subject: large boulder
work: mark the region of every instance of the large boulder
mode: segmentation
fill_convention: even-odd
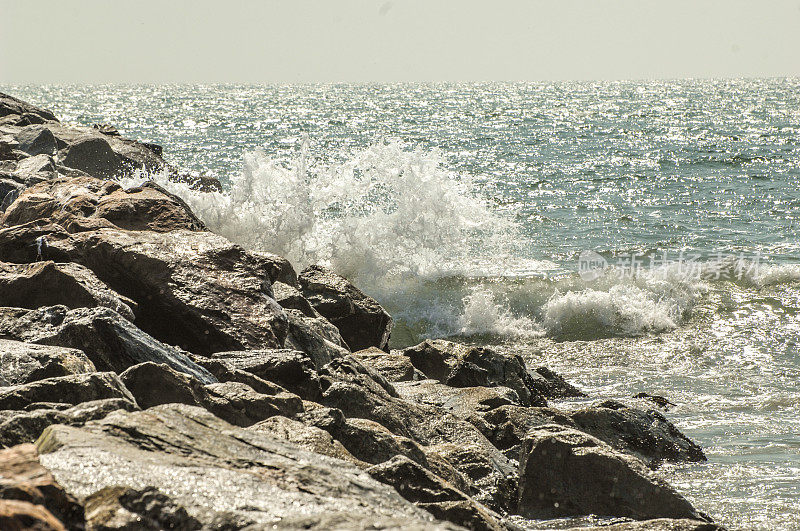
[[[0,92],[0,119],[4,119],[3,122],[18,125],[27,125],[32,123],[55,122],[59,122],[51,111],[39,108],[21,100],[4,93]]]
[[[82,351],[75,349],[53,346],[40,345],[4,339],[0,339],[0,387],[23,384],[47,378],[95,372],[96,368]]]
[[[58,425],[48,428],[37,443],[41,460],[67,492],[81,499],[100,498],[87,514],[108,520],[118,515],[120,506],[129,512],[149,504],[116,503],[117,495],[100,494],[103,489],[122,488],[135,498],[150,490],[151,514],[175,514],[180,507],[191,521],[208,528],[240,528],[247,527],[312,528],[335,522],[342,528],[365,528],[383,519],[390,519],[396,526],[422,529],[438,527],[429,515],[401,497],[391,488],[376,481],[349,463],[309,452],[296,445],[250,430],[237,428],[198,408],[174,403],[132,413],[118,412],[79,428]]]
[[[0,451],[0,509],[0,528],[8,530],[26,529],[37,530],[47,530],[82,529],[85,522],[83,509],[75,498],[67,494],[55,480],[50,472],[40,464],[36,449],[31,443]]]
[[[40,402],[51,402],[75,405],[95,400],[115,398],[124,399],[134,403],[133,397],[116,374],[109,372],[97,372],[86,374],[80,374],[51,378],[24,384],[0,388],[0,410],[21,410],[33,404]]]
[[[70,263],[55,263],[50,260],[31,264],[16,264],[0,262],[0,306],[34,309],[45,306],[63,305],[70,308],[91,307],[97,306],[110,308],[129,320],[134,320],[134,309],[138,306],[132,300],[113,291],[88,269],[78,264]]]
[[[82,349],[98,370],[121,372],[134,365],[149,361],[166,364],[178,371],[192,375],[205,383],[215,383],[216,379],[207,371],[195,363],[181,350],[160,342],[143,332],[122,316],[107,308],[81,308],[70,310],[64,306],[54,306],[31,310],[12,308],[0,308],[0,337],[40,344]]]
[[[344,278],[320,266],[311,266],[300,273],[298,280],[302,294],[318,312],[338,328],[342,337],[351,350],[359,350],[371,347],[387,350],[392,324],[392,319],[376,300],[366,295]]]
[[[56,154],[58,148],[56,139],[51,131],[45,125],[29,125],[21,129],[15,136],[18,146],[16,148],[32,156],[41,154],[52,155]]]
[[[487,438],[510,459],[518,460],[522,443],[530,430],[547,424],[558,424],[564,426],[576,428],[575,422],[564,412],[552,408],[540,407],[521,407],[513,405],[503,405],[489,410],[482,414],[483,424],[476,424]]]
[[[142,186],[123,189],[117,182],[88,177],[60,178],[42,182],[24,191],[6,210],[3,220],[5,226],[18,225],[33,221],[57,223],[73,233],[93,228],[116,227],[128,230],[147,230],[161,232],[182,229],[197,231],[206,230],[204,225],[181,199],[152,182],[145,182]]]
[[[570,415],[579,429],[596,437],[620,451],[634,455],[640,458],[652,468],[656,468],[663,462],[701,462],[707,460],[701,447],[688,438],[660,413],[654,410],[646,411],[629,407],[615,401],[605,401],[596,406],[579,410]]]
[[[704,516],[670,486],[656,476],[637,459],[615,451],[611,446],[592,436],[567,427],[556,425],[546,425],[531,430],[523,443],[520,459],[519,513],[528,518],[550,518],[566,516],[593,515],[631,518],[640,520],[667,518],[705,520]]]

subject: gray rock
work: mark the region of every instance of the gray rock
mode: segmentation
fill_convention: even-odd
[[[438,518],[475,530],[500,530],[505,528],[500,522],[498,517],[486,508],[477,503],[468,496],[410,459],[402,456],[397,456],[386,462],[372,467],[366,470],[374,479],[393,486],[401,496],[432,513]]]
[[[138,409],[136,404],[124,398],[111,398],[87,401],[74,406],[62,404],[66,408],[61,408],[54,404],[55,408],[39,408],[28,411],[15,412],[0,422],[0,446],[9,447],[20,444],[35,442],[48,425],[61,424],[79,426],[89,421],[102,418],[114,411],[121,409],[127,411],[133,411]]]
[[[109,178],[121,176],[132,169],[126,166],[122,158],[117,155],[103,135],[87,135],[76,138],[60,153],[60,162],[66,166],[83,171],[90,175],[100,178]]]
[[[538,367],[533,371],[528,373],[532,376],[532,387],[536,389],[543,397],[555,399],[577,397],[587,397],[585,393],[573,385],[569,383],[560,375],[546,367]]]
[[[320,368],[328,363],[333,359],[349,354],[346,348],[337,328],[321,316],[311,317],[303,315],[300,311],[292,309],[285,309],[289,322],[289,332],[284,346],[307,353],[310,357],[315,367]]]
[[[577,428],[575,422],[564,412],[550,408],[542,408],[536,407],[530,408],[511,405],[504,405],[488,411],[482,414],[484,422],[482,432],[488,439],[510,459],[518,460],[522,442],[531,429],[548,424],[556,424],[573,428]]]
[[[303,409],[301,399],[293,394],[282,391],[274,395],[267,395],[258,393],[245,384],[234,382],[219,383],[204,385],[196,379],[173,370],[165,364],[145,363],[129,368],[119,376],[143,409],[169,403],[179,403],[203,407],[218,417],[232,424],[245,427],[275,415],[294,416]]]
[[[140,330],[129,321],[108,308],[82,308],[70,310],[62,305],[31,310],[12,308],[0,308],[0,337],[40,344],[82,349],[98,370],[121,372],[134,365],[149,361],[166,364],[178,371],[191,375],[205,383],[213,383],[217,380],[207,371],[190,360],[185,353],[174,347],[161,343]]]
[[[13,172],[14,179],[25,184],[27,186],[32,186],[39,183],[56,177],[57,166],[55,161],[51,155],[41,154],[20,160],[17,164]]]
[[[47,378],[95,372],[96,368],[82,351],[75,349],[33,344],[9,340],[0,339],[0,387],[23,384]]]
[[[311,266],[303,271],[298,277],[301,292],[316,310],[338,328],[346,344],[353,350],[360,350],[374,346],[387,351],[392,324],[392,319],[374,299],[366,295],[344,278],[320,266]]]
[[[82,427],[50,426],[37,442],[41,460],[67,492],[81,499],[93,496],[104,488],[115,487],[131,488],[138,492],[154,489],[169,496],[168,514],[182,506],[187,515],[206,527],[231,528],[276,526],[296,528],[299,521],[309,528],[319,527],[333,518],[354,528],[386,518],[401,526],[424,528],[436,526],[429,515],[403,499],[391,488],[378,482],[348,463],[309,452],[297,446],[254,431],[233,427],[202,409],[184,405],[170,404],[132,413],[117,412]]]
[[[21,410],[33,403],[38,402],[51,401],[75,405],[96,400],[115,398],[119,398],[134,402],[133,397],[116,374],[109,372],[96,372],[87,374],[77,374],[59,377],[49,378],[30,383],[0,388],[0,410]]]
[[[353,357],[365,365],[370,367],[379,373],[390,382],[420,381],[427,378],[422,372],[415,368],[408,357],[395,352],[387,353],[375,347],[354,352]]]
[[[18,149],[32,156],[43,154],[53,156],[57,151],[57,143],[55,138],[51,131],[45,126],[41,125],[30,125],[22,128],[14,137],[18,143]]]
[[[646,411],[628,407],[616,401],[605,401],[594,407],[582,409],[571,414],[572,419],[580,430],[590,434],[609,444],[617,450],[637,456],[652,468],[656,468],[663,462],[698,462],[707,461],[702,448],[688,438],[660,413],[654,410]]]
[[[556,425],[546,425],[530,431],[523,443],[520,461],[519,514],[529,518],[550,518],[564,516],[589,515],[627,517],[642,520],[660,518],[687,518],[697,520],[705,519],[688,501],[634,458],[615,451],[612,447],[596,438],[574,429]]]
[[[567,531],[672,531],[724,531],[723,527],[716,524],[699,520],[683,519],[651,519],[653,520],[625,522],[610,525],[598,526],[569,528]]]
[[[43,121],[51,121],[56,122],[58,121],[51,111],[42,109],[4,93],[0,92],[0,117],[12,116],[14,115],[21,116],[37,116]]]
[[[271,349],[267,350],[239,351],[218,352],[213,355],[213,360],[225,363],[228,368],[246,371],[264,380],[275,383],[307,400],[318,400],[321,395],[321,386],[319,377],[309,356],[302,352],[286,349]]]
[[[105,530],[145,530],[160,531],[164,529],[176,529],[192,531],[201,529],[202,525],[198,520],[190,516],[184,508],[178,505],[168,496],[154,487],[147,487],[138,490],[130,487],[114,487],[104,488],[90,495],[84,502],[86,519],[92,529]]]
[[[32,264],[13,264],[0,262],[0,306],[34,309],[45,306],[63,305],[70,308],[91,307],[96,306],[110,308],[129,320],[134,320],[134,309],[138,306],[132,300],[120,295],[109,288],[88,269],[78,264],[45,261]]]

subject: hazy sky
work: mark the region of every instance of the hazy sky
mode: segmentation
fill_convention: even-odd
[[[209,82],[445,81],[786,76],[800,76],[800,0],[370,0],[248,0],[0,0],[0,83]]]

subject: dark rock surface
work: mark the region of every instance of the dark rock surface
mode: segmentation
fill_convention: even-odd
[[[0,387],[29,383],[47,378],[95,372],[96,368],[81,350],[67,348],[33,344],[10,340],[0,339]]]
[[[87,374],[78,374],[44,379],[34,382],[0,388],[0,410],[22,410],[34,403],[51,401],[58,403],[75,405],[102,399],[117,398],[135,402],[133,397],[116,374],[111,372],[95,372]]]
[[[161,343],[135,327],[131,322],[108,308],[80,308],[69,311],[64,305],[30,310],[11,308],[0,308],[0,337],[35,343],[82,349],[98,370],[109,370],[120,372],[134,365],[149,361],[166,364],[179,371],[192,375],[205,383],[213,383],[217,380],[207,371],[190,360],[185,353],[174,347]]]
[[[379,304],[376,300],[366,295],[344,278],[320,266],[311,266],[300,273],[298,279],[302,294],[318,312],[337,327],[347,345],[353,350],[360,350],[374,346],[383,350],[387,350],[392,324],[392,319]]]
[[[684,498],[636,459],[618,452],[600,440],[577,430],[557,425],[547,425],[530,430],[523,444],[520,461],[519,510],[521,515],[533,518],[546,518],[594,514],[600,516],[628,517],[640,520],[666,518],[704,520],[703,516]]]

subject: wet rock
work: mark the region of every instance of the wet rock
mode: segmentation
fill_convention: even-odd
[[[32,156],[43,154],[52,156],[57,152],[57,143],[55,138],[51,131],[46,127],[42,125],[30,125],[22,128],[14,137],[18,144],[18,149]]]
[[[393,486],[401,496],[434,514],[438,518],[444,519],[471,529],[490,530],[505,529],[490,511],[415,462],[403,456],[396,456],[390,460],[366,470],[376,480]]]
[[[39,183],[56,177],[57,166],[55,161],[51,155],[41,154],[20,160],[13,172],[14,179],[25,184],[25,186],[33,186]]]
[[[14,412],[0,423],[0,445],[8,447],[24,443],[31,443],[36,441],[47,426],[54,424],[61,424],[79,426],[91,420],[99,419],[116,410],[133,411],[139,409],[136,404],[124,398],[113,398],[88,401],[71,407],[67,404],[32,404],[27,407],[28,411]]]
[[[444,385],[434,380],[422,380],[424,381],[396,383],[395,388],[401,397],[410,400],[423,404],[432,405],[446,410],[461,418],[467,419],[502,406],[520,406],[520,401],[516,392],[506,387],[467,387],[455,388]]]
[[[67,529],[83,529],[85,520],[82,508],[72,496],[68,495],[55,480],[50,472],[40,464],[36,449],[31,443],[0,451],[0,519],[0,528],[9,530],[22,529],[60,530]]]
[[[675,407],[676,405],[665,397],[657,395],[651,395],[645,392],[641,392],[634,395],[633,394],[633,398],[648,400],[655,404],[659,407],[665,410],[669,410],[671,407]]]
[[[582,391],[568,382],[560,375],[546,367],[538,367],[533,372],[529,373],[532,378],[530,385],[540,393],[543,397],[555,399],[577,397],[586,397],[587,395]]]
[[[254,431],[233,427],[202,409],[171,403],[135,413],[118,412],[82,427],[50,426],[38,441],[42,462],[69,493],[83,499],[110,487],[132,488],[138,492],[147,487],[169,495],[169,513],[180,507],[203,526],[221,528],[262,527],[275,525],[296,528],[299,520],[311,528],[335,514],[350,515],[351,520],[390,518],[412,528],[432,524],[430,516],[400,497],[393,489],[376,481],[346,462],[311,453],[297,446]]]
[[[696,462],[707,461],[703,450],[681,432],[659,412],[653,410],[645,411],[628,407],[616,401],[606,401],[595,407],[587,408],[572,413],[571,417],[579,429],[609,444],[617,450],[637,456],[652,468],[657,468],[661,462]]]
[[[229,382],[204,385],[196,379],[173,370],[165,364],[145,363],[130,368],[119,376],[143,409],[169,403],[179,403],[203,407],[221,419],[238,426],[248,426],[275,415],[293,416],[303,409],[302,402],[298,396],[285,392],[280,392],[272,396],[258,393],[247,385],[236,382]]]
[[[328,363],[333,359],[349,354],[337,328],[328,321],[320,316],[310,317],[303,315],[300,311],[292,309],[285,309],[289,323],[289,333],[286,340],[285,347],[305,352],[310,356],[315,367],[320,368]]]
[[[88,134],[74,139],[60,154],[60,162],[66,166],[83,171],[90,175],[101,178],[108,178],[122,176],[128,168],[124,163],[123,159],[116,154],[107,140],[101,135],[92,135]]]
[[[97,372],[86,374],[79,374],[50,378],[30,383],[0,388],[0,410],[21,410],[36,402],[54,401],[59,403],[76,405],[85,402],[103,399],[118,398],[134,402],[133,397],[116,374],[109,372]]]
[[[45,261],[32,264],[14,264],[0,262],[0,304],[4,306],[34,309],[45,306],[63,305],[70,308],[91,307],[97,306],[110,308],[129,320],[134,320],[134,310],[137,306],[135,302],[113,291],[88,269],[77,264],[69,263],[55,263],[51,261]]]
[[[62,305],[31,310],[12,308],[0,308],[0,337],[35,343],[82,349],[98,370],[121,372],[134,365],[149,361],[166,364],[178,371],[189,374],[205,383],[213,383],[217,380],[207,371],[190,360],[186,354],[174,347],[161,343],[140,330],[129,321],[108,308],[81,308],[69,310]]]
[[[347,461],[363,469],[367,469],[370,465],[356,458],[337,440],[328,432],[315,426],[309,426],[300,421],[281,416],[274,416],[248,427],[248,429],[267,434],[275,438],[293,443],[315,453]]]
[[[366,295],[344,278],[320,266],[311,266],[303,271],[298,277],[301,292],[316,310],[338,328],[346,344],[353,350],[360,350],[374,346],[386,351],[392,326],[392,319],[374,299]]]
[[[420,371],[415,368],[408,357],[401,354],[393,353],[387,353],[375,347],[354,352],[353,357],[365,365],[369,366],[380,374],[390,382],[418,381],[426,379],[426,376]]]
[[[550,518],[564,516],[589,515],[627,517],[642,520],[658,518],[684,518],[704,520],[701,514],[683,497],[634,458],[615,451],[611,446],[588,434],[558,425],[547,425],[530,430],[523,444],[520,461],[519,514],[529,518]]]
[[[481,431],[488,439],[510,459],[518,460],[521,446],[526,435],[531,429],[548,424],[556,424],[569,427],[576,427],[575,422],[563,412],[550,408],[530,408],[511,405],[504,405],[488,411],[482,414],[486,429]]]
[[[121,136],[118,130],[115,126],[108,124],[93,124],[92,128],[105,135],[110,136]]]
[[[277,384],[307,400],[317,400],[321,395],[321,389],[319,377],[309,356],[301,352],[287,349],[271,349],[265,350],[218,352],[212,355],[214,360],[225,363],[227,367],[248,372],[260,378]]]
[[[419,445],[409,438],[394,434],[379,423],[366,419],[353,418],[345,420],[341,425],[329,429],[336,439],[341,442],[348,451],[361,461],[372,464],[377,464],[385,462],[399,455],[404,456],[424,466],[428,465],[425,452]]]
[[[53,179],[38,184],[24,191],[7,209],[3,219],[3,225],[18,225],[37,220],[57,223],[73,233],[91,228],[116,227],[128,230],[147,230],[161,232],[182,229],[197,231],[206,230],[204,225],[181,199],[152,182],[147,182],[138,187],[124,189],[116,182],[87,177]]]
[[[0,339],[0,387],[23,384],[47,378],[95,372],[96,368],[83,352],[76,349],[32,344],[9,340]]]

